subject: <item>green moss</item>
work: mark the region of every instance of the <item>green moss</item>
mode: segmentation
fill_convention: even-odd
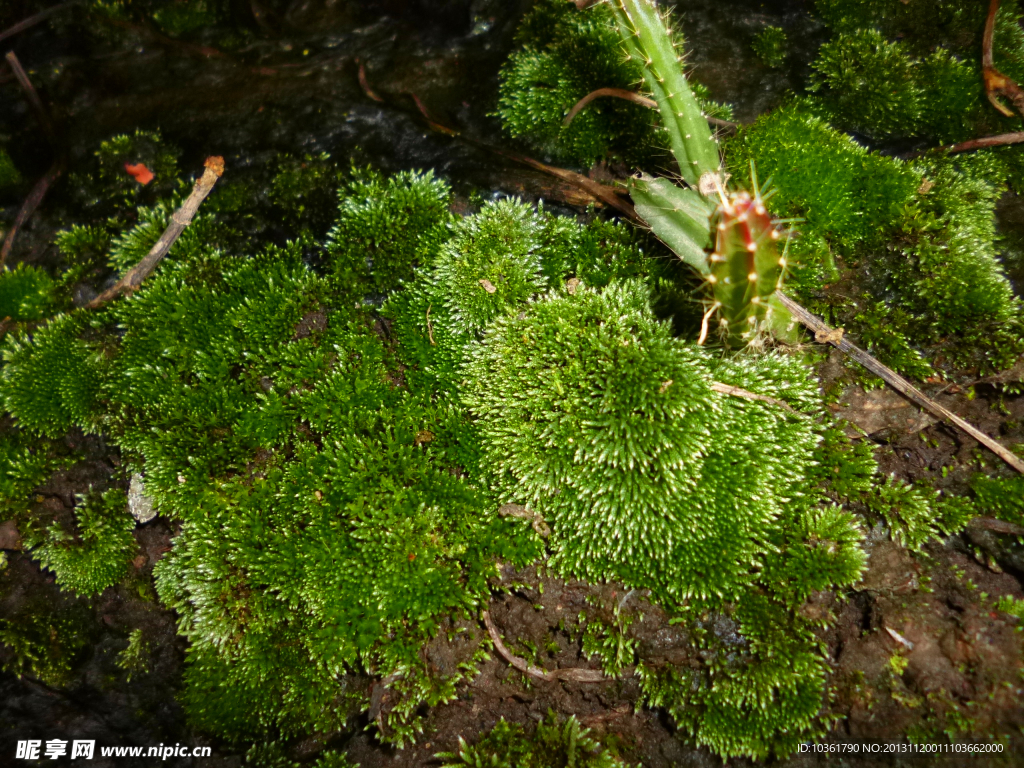
[[[883,483],[876,486],[867,500],[868,507],[886,520],[893,540],[911,550],[917,551],[930,540],[959,532],[977,512],[974,506],[966,499],[958,497],[941,497],[935,489],[923,484],[911,485],[890,476]]]
[[[127,672],[126,680],[130,682],[133,676],[148,673],[150,669],[149,657],[150,653],[148,644],[143,638],[143,634],[141,628],[135,628],[129,635],[127,647],[117,655],[117,665]]]
[[[5,149],[0,148],[0,193],[10,192],[20,185],[22,177],[10,156]]]
[[[56,522],[47,529],[45,539],[34,548],[32,553],[42,566],[54,572],[58,586],[77,595],[87,596],[95,594],[116,583],[126,575],[137,548],[132,532],[136,523],[127,510],[127,498],[123,491],[112,490],[103,494],[81,497],[75,508],[76,529],[72,533]]]
[[[57,437],[75,425],[87,429],[92,426],[100,384],[96,361],[92,359],[89,347],[78,338],[83,324],[77,316],[59,315],[31,334],[23,333],[8,336],[3,347],[4,366],[0,375],[0,394],[8,411],[18,419],[19,426],[44,436]]]
[[[0,643],[8,647],[3,666],[3,671],[19,676],[29,675],[52,687],[61,687],[70,683],[73,671],[94,639],[94,624],[89,611],[82,603],[66,602],[57,604],[40,598],[28,602],[11,615],[0,620]]]
[[[152,17],[166,33],[176,37],[213,25],[223,18],[226,10],[221,0],[179,0],[175,2],[167,3],[153,12]]]
[[[971,489],[976,498],[976,505],[980,514],[988,515],[1020,525],[1024,525],[1024,477],[997,478],[978,475],[971,480]]]
[[[923,159],[911,164],[872,154],[795,102],[759,119],[728,146],[731,167],[739,168],[753,160],[762,174],[771,174],[775,192],[768,205],[778,216],[802,216],[796,248],[796,286],[809,294],[818,290],[833,250],[848,264],[860,267],[865,292],[849,315],[834,318],[888,364],[910,375],[926,376],[931,370],[920,349],[942,343],[945,355],[959,365],[995,371],[1010,366],[1022,348],[1021,309],[995,253],[994,208],[1007,172],[999,159],[988,154],[969,158]]]
[[[338,188],[344,178],[337,166],[325,152],[318,155],[306,155],[299,157],[285,155],[279,158],[271,184],[270,193],[274,203],[284,214],[285,222],[298,232],[306,232],[313,242],[321,241],[334,221],[337,210],[337,200]]]
[[[0,319],[8,319],[16,321],[39,321],[53,310],[55,302],[53,281],[43,270],[20,264],[13,269],[4,269],[0,274]]]
[[[742,129],[736,139],[727,146],[729,165],[737,174],[745,172],[753,160],[761,177],[771,179],[775,193],[769,202],[773,213],[785,217],[799,216],[805,220],[800,232],[822,235],[840,247],[852,247],[863,242],[870,247],[879,245],[887,230],[898,222],[905,205],[911,201],[920,183],[920,176],[904,163],[871,153],[809,112],[799,101],[760,117],[752,126]]]
[[[753,50],[766,66],[773,68],[781,67],[784,63],[787,56],[787,38],[784,30],[774,26],[767,26],[754,37],[752,44]]]
[[[814,64],[816,75],[811,81],[810,90],[821,94],[827,113],[836,125],[877,138],[927,136],[946,143],[971,137],[987,103],[979,86],[980,72],[976,66],[957,59],[941,48],[920,59],[914,57],[905,43],[887,41],[876,29],[862,29],[840,33],[822,47]]]
[[[564,720],[549,710],[547,717],[539,723],[533,735],[528,737],[522,725],[501,720],[474,745],[469,745],[460,737],[459,752],[438,754],[438,758],[446,761],[442,768],[462,768],[469,766],[478,768],[622,768],[626,765],[590,735],[589,729],[583,728],[574,715]]]
[[[336,221],[329,234],[328,248],[337,285],[358,298],[367,293],[381,293],[411,279],[416,264],[433,256],[447,235],[446,229],[449,219],[450,190],[446,182],[434,178],[432,173],[402,173],[386,178],[369,171],[354,174],[339,192],[340,202]]]
[[[468,403],[480,423],[492,485],[503,502],[524,503],[538,510],[552,526],[553,563],[569,574],[591,579],[618,578],[633,586],[651,588],[660,599],[672,601],[689,596],[731,595],[747,583],[764,541],[817,441],[802,418],[789,419],[777,408],[712,394],[712,378],[750,390],[780,396],[801,407],[813,407],[813,392],[800,387],[796,364],[783,358],[715,362],[704,350],[677,342],[650,313],[647,290],[633,284],[611,286],[601,293],[590,290],[555,294],[530,306],[524,313],[499,317],[467,361]],[[700,537],[686,533],[699,527]]]

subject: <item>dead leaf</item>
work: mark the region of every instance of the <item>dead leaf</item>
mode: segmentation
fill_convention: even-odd
[[[861,387],[852,387],[843,394],[835,413],[866,434],[870,435],[887,430],[892,433],[915,434],[937,422],[936,418],[914,406],[911,402],[891,389],[881,389],[865,392]],[[847,430],[850,437],[861,436],[856,430]]]
[[[135,181],[144,186],[151,182],[155,175],[148,169],[146,165],[141,163],[135,164],[124,163],[126,172],[133,177]]]
[[[482,279],[478,281],[486,291],[490,294],[496,293],[496,287],[487,279]]]
[[[837,344],[842,340],[844,332],[844,328],[838,328],[830,331],[820,330],[815,332],[815,341],[819,343],[832,343]]]

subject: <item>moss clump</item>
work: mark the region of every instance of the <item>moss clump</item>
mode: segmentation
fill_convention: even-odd
[[[896,136],[926,136],[945,142],[967,138],[973,133],[975,124],[984,119],[983,94],[979,88],[980,72],[975,65],[959,60],[941,48],[920,59],[914,57],[905,43],[888,41],[875,29],[860,29],[855,31],[840,33],[822,47],[814,64],[816,75],[811,81],[810,90],[821,95],[827,114],[837,125],[877,138]]]
[[[538,510],[552,526],[553,562],[567,573],[593,580],[611,578],[651,589],[663,600],[733,596],[751,581],[750,568],[757,560],[788,499],[798,496],[799,470],[809,462],[817,439],[809,422],[775,406],[715,395],[709,387],[715,378],[814,411],[815,392],[796,383],[807,378],[794,362],[781,357],[717,362],[702,349],[679,342],[650,314],[648,292],[636,283],[550,296],[529,306],[524,313],[499,317],[471,353],[466,369],[467,401],[480,426],[492,485],[503,502],[524,503]]]
[[[540,722],[532,736],[527,736],[522,726],[502,719],[474,745],[469,745],[460,737],[459,752],[438,754],[438,758],[447,761],[441,768],[455,768],[491,766],[500,768],[625,768],[625,764],[590,735],[589,729],[583,728],[574,715],[563,721],[551,710],[544,721]]]
[[[979,475],[971,480],[971,489],[976,498],[976,504],[980,514],[986,514],[1020,525],[1024,525],[1024,477],[996,478]]]
[[[0,643],[10,648],[3,665],[3,671],[19,676],[29,675],[52,687],[63,687],[71,682],[73,670],[93,641],[94,623],[88,609],[81,603],[67,601],[56,604],[42,599],[33,599],[0,621]]]
[[[338,286],[360,298],[367,293],[380,294],[412,278],[414,265],[434,254],[440,242],[446,239],[446,226],[449,221],[450,190],[447,183],[435,178],[432,173],[403,173],[387,178],[373,172],[367,171],[353,175],[340,189],[337,219],[329,234],[327,246]]]
[[[910,5],[891,0],[821,0],[817,4],[820,15],[832,29],[833,37],[820,50],[811,87],[821,95],[821,107],[838,126],[879,138],[925,137],[932,142],[945,142],[1019,129],[1020,119],[1001,117],[985,99],[978,58],[987,8],[942,0],[927,0]],[[993,49],[996,67],[1018,82],[1024,74],[1024,37],[1019,26],[1020,12],[1017,1],[1000,4]]]
[[[22,182],[22,176],[14,164],[10,156],[5,149],[0,148],[0,193],[6,193],[16,188]]]
[[[136,523],[127,510],[127,498],[123,491],[111,490],[101,495],[81,497],[75,509],[76,530],[72,533],[56,522],[50,526],[41,542],[29,541],[35,547],[32,554],[42,566],[54,572],[58,584],[61,588],[81,596],[98,594],[124,577],[137,548],[132,532]]]
[[[77,316],[59,315],[34,332],[17,334],[8,337],[3,348],[4,367],[0,373],[0,394],[8,411],[16,417],[21,427],[44,436],[59,437],[75,425],[86,429],[92,426],[100,385],[100,375],[87,345],[78,337],[82,330],[82,321]]]
[[[4,269],[0,274],[0,320],[29,321],[37,321],[42,319],[52,311],[56,302],[54,294],[54,281],[42,270],[35,267],[28,267],[20,264],[13,269]]]
[[[514,199],[486,203],[479,212],[452,225],[450,239],[440,248],[429,268],[421,270],[416,281],[389,303],[386,311],[394,320],[400,355],[407,366],[411,386],[454,393],[462,387],[460,367],[465,346],[477,338],[488,322],[549,288],[563,285],[567,279],[602,287],[618,279],[660,275],[660,265],[648,255],[645,238],[620,223],[595,220],[584,226],[564,217],[554,216]]]
[[[840,280],[840,265],[857,269],[862,289],[846,310],[837,312],[834,304],[811,302],[818,311],[836,312],[832,319],[856,334],[887,363],[912,375],[925,376],[931,372],[920,351],[940,346],[957,365],[992,370],[1009,366],[1022,348],[1021,307],[995,254],[994,206],[1003,188],[1006,168],[991,156],[963,159],[927,159],[908,164],[869,152],[807,110],[806,105],[794,103],[761,118],[728,146],[730,165],[739,168],[753,160],[762,174],[771,174],[776,192],[769,204],[775,214],[806,219],[792,250],[796,286],[809,294],[818,291],[821,282]]]
[[[751,47],[765,65],[772,68],[778,68],[784,64],[787,54],[787,38],[784,30],[774,26],[767,26],[755,36]]]

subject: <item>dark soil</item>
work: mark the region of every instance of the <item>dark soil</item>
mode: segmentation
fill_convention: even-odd
[[[280,25],[270,32],[259,27],[251,44],[226,58],[160,40],[144,30],[110,30],[114,44],[93,51],[76,35],[78,12],[10,40],[53,111],[72,167],[114,133],[156,128],[185,151],[182,168],[198,168],[208,153],[226,156],[229,175],[259,171],[276,152],[326,152],[391,170],[431,166],[463,192],[506,193],[574,206],[584,203],[577,190],[464,141],[430,130],[408,93],[420,96],[434,120],[503,146],[492,111],[498,68],[510,49],[512,32],[528,3],[509,0],[459,0],[382,3],[309,0],[280,5]],[[1024,596],[1024,546],[1011,536],[972,526],[964,534],[911,555],[891,542],[880,527],[869,534],[870,565],[863,583],[844,596],[823,596],[816,609],[835,611],[839,619],[826,637],[833,667],[831,712],[840,717],[824,745],[901,743],[910,730],[924,743],[948,743],[948,736],[981,742],[1008,739],[1001,759],[796,756],[786,766],[1024,765],[1023,634],[991,606],[1002,595]],[[191,731],[174,696],[180,685],[186,645],[175,633],[176,617],[159,606],[150,575],[174,533],[161,517],[136,530],[141,550],[130,579],[93,600],[69,598],[25,555],[12,549],[0,580],[0,619],[71,616],[79,628],[69,677],[58,685],[0,672],[0,765],[8,765],[18,738],[94,739],[102,745],[212,744],[211,759],[171,758],[162,766],[240,767],[245,749],[218,743]],[[362,767],[435,765],[434,753],[456,749],[460,735],[471,741],[502,718],[532,726],[550,710],[576,717],[619,749],[626,760],[646,766],[718,766],[723,761],[685,742],[665,713],[636,708],[640,688],[628,668],[618,680],[595,684],[550,682],[525,677],[494,652],[474,680],[460,687],[457,700],[426,713],[425,732],[417,745],[400,751],[381,745],[363,721],[353,735],[328,735],[289,745],[295,758],[309,762],[325,745],[342,746]],[[810,2],[687,2],[681,11],[697,75],[745,121],[776,104],[803,79],[822,30],[807,14]],[[545,669],[591,667],[596,661],[581,657],[578,614],[610,623],[614,604],[644,617],[629,628],[645,659],[681,665],[697,660],[686,636],[661,610],[621,586],[566,582],[532,570],[502,574],[488,610],[510,649]],[[954,429],[938,423],[919,432],[875,435],[882,472],[960,493],[983,463],[996,472],[996,458]],[[37,491],[34,511],[42,520],[68,517],[76,494],[127,482],[118,472],[119,459],[96,440],[77,439],[88,460],[53,477]],[[963,382],[938,399],[987,433],[1024,441],[1024,397],[1003,397],[992,384]],[[0,132],[40,176],[52,159],[14,82],[0,74]],[[45,262],[53,257],[52,237],[71,192],[65,183],[58,186],[20,240],[12,261]],[[748,43],[766,23],[786,28],[794,48],[786,68],[770,71],[753,57]],[[141,629],[149,649],[149,672],[131,678],[115,663],[133,629]],[[42,1],[15,0],[0,7],[0,30],[44,7]],[[1024,220],[1019,204],[1009,199],[1001,210],[1007,231]],[[97,757],[90,766],[155,765],[154,760]],[[357,82],[358,61],[363,62],[369,82],[385,103],[372,102]],[[433,644],[431,663],[451,664],[459,649]],[[826,383],[846,373],[838,358],[822,366]],[[0,200],[0,220],[11,221],[21,198]],[[11,648],[0,643],[0,665],[11,661]],[[389,705],[384,688],[374,698],[382,709]],[[894,655],[907,663],[899,674],[891,662]]]

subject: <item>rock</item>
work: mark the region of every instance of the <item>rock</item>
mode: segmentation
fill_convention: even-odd
[[[151,498],[145,495],[143,480],[141,474],[135,473],[131,478],[128,496],[128,502],[129,510],[138,523],[144,524],[156,517],[157,513]]]
[[[884,431],[897,434],[914,434],[937,422],[935,418],[919,409],[892,389],[879,389],[866,392],[860,387],[852,387],[844,393],[834,413],[870,435]],[[860,435],[854,431],[849,430],[851,438]]]

